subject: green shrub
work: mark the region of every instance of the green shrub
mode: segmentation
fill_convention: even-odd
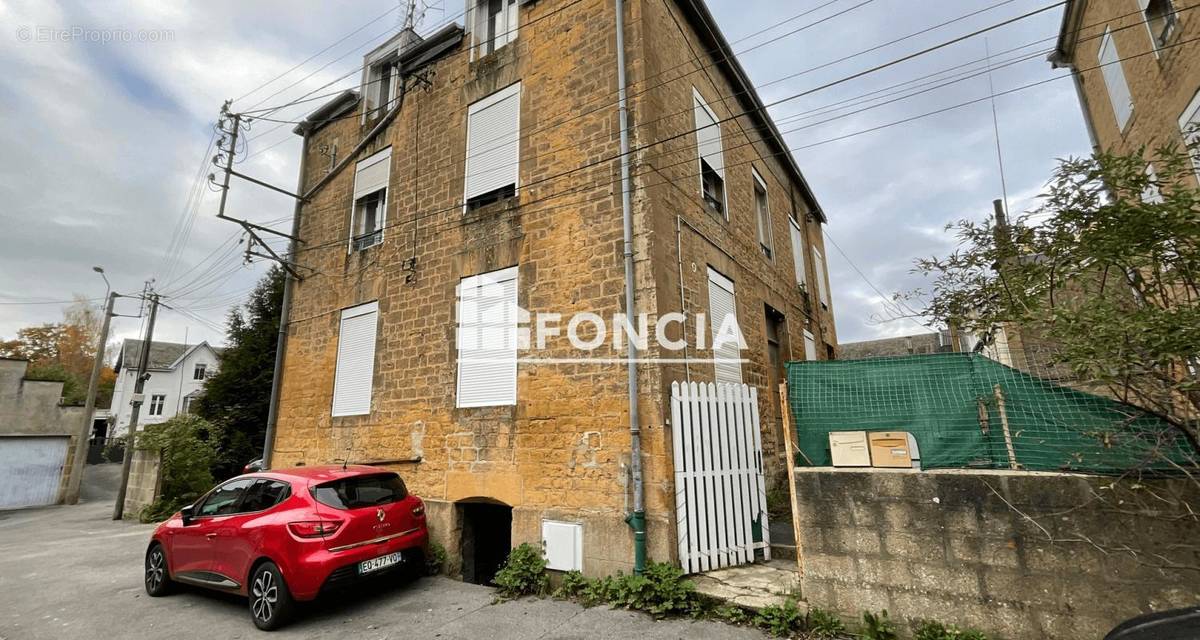
[[[920,622],[915,633],[914,640],[988,640],[987,636],[982,632],[972,629],[961,630],[955,625],[946,625],[937,621],[927,620]]]
[[[614,606],[644,611],[660,617],[670,614],[684,613],[690,611],[695,601],[695,587],[691,581],[685,580],[681,569],[668,563],[652,563],[648,564],[642,575],[618,573],[615,579],[606,588],[607,600]]]
[[[546,571],[547,563],[540,547],[527,543],[523,543],[511,551],[503,567],[497,572],[494,581],[498,588],[498,596],[505,599],[529,595],[540,595],[548,592],[549,580]]]
[[[782,605],[770,605],[759,611],[754,620],[756,625],[774,636],[781,637],[788,636],[803,626],[804,616],[800,611],[795,601],[789,596]]]
[[[447,552],[443,546],[436,542],[430,542],[428,546],[428,555],[426,558],[426,575],[435,575],[440,574],[444,566],[447,556]]]
[[[805,625],[810,635],[817,638],[837,638],[845,635],[845,625],[836,614],[824,610],[817,607],[811,607],[806,618]]]
[[[212,424],[194,415],[184,414],[170,419],[164,422],[147,426],[136,436],[135,447],[140,450],[161,451],[161,493],[156,502],[146,507],[139,516],[145,521],[163,520],[182,507],[192,503],[212,487],[214,480],[211,469],[217,458],[216,444],[219,440],[220,430]]]
[[[569,571],[564,575],[561,583],[558,588],[554,591],[554,597],[561,599],[574,599],[580,597],[589,585],[589,580],[578,571]]]
[[[751,622],[751,617],[749,613],[741,607],[734,605],[721,605],[711,612],[711,617],[730,624],[741,625]]]
[[[590,607],[609,601],[614,591],[617,579],[612,576],[607,576],[602,578],[587,581],[581,592],[579,597],[583,606]]]
[[[867,640],[897,640],[898,636],[895,623],[889,620],[886,608],[878,614],[874,614],[868,611],[864,611],[862,615],[862,630],[861,637]]]

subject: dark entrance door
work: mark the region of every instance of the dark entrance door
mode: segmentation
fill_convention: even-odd
[[[503,566],[511,549],[512,508],[503,504],[488,502],[466,502],[458,504],[462,525],[461,549],[463,562],[462,574],[465,582],[484,585],[491,584],[497,571]]]

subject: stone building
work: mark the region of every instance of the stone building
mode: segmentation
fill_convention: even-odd
[[[1071,68],[1093,147],[1126,154],[1144,147],[1149,151],[1168,143],[1196,145],[1200,137],[1200,16],[1176,0],[1068,0],[1056,47],[1050,59],[1053,66]],[[1193,154],[1200,181],[1200,158]],[[1153,175],[1154,166],[1147,164],[1147,172]]]
[[[513,544],[542,541],[546,527],[558,527],[574,544],[575,565],[591,576],[631,569],[635,542],[625,519],[631,508],[629,392],[624,349],[589,321],[583,337],[605,337],[596,350],[581,350],[568,339],[569,321],[591,313],[608,323],[626,308],[620,175],[616,14],[610,0],[470,2],[465,27],[451,24],[423,37],[406,30],[366,56],[361,91],[345,92],[314,112],[295,129],[304,139],[295,266],[272,462],[277,467],[348,460],[394,467],[427,503],[433,536],[450,551],[451,567],[467,580],[486,581]],[[783,474],[780,416],[775,388],[786,360],[834,357],[837,345],[821,230],[825,215],[703,2],[624,2],[629,105],[635,311],[647,314],[651,335],[665,315],[683,313],[686,320],[661,323],[670,349],[652,337],[639,355],[637,379],[649,557],[670,562],[676,553],[669,396],[672,381],[742,382],[759,388],[766,475]],[[487,341],[545,320],[561,313],[560,333],[528,348]],[[746,346],[712,348],[720,322],[735,316]]]

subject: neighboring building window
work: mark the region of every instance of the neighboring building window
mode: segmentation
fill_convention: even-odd
[[[465,278],[459,282],[457,293],[457,327],[456,343],[458,352],[457,407],[476,407],[510,405],[516,405],[517,377],[517,336],[518,306],[517,302],[518,270],[516,266]]]
[[[516,40],[519,20],[517,0],[471,0],[473,4],[473,32],[476,58],[485,56]]]
[[[805,358],[806,361],[812,361],[817,360],[817,355],[815,338],[813,333],[805,329],[804,334]]]
[[[752,168],[752,175],[754,182],[754,195],[758,237],[760,249],[767,258],[772,258],[773,254],[772,233],[768,199],[766,183],[758,172]]]
[[[709,310],[712,335],[712,344],[715,372],[715,383],[742,384],[740,345],[735,341],[724,340],[718,345],[718,338],[722,336],[722,327],[731,327],[737,330],[736,305],[734,282],[709,267],[708,276]]]
[[[193,375],[193,380],[204,380],[206,377],[207,369],[207,365],[204,363],[197,363],[194,368]]]
[[[1141,199],[1144,203],[1153,204],[1160,204],[1164,201],[1154,168],[1152,164],[1147,164],[1145,171],[1147,179],[1147,183],[1141,194]]]
[[[1175,27],[1177,19],[1176,12],[1172,0],[1139,0],[1146,24],[1156,49],[1164,47]]]
[[[153,416],[162,416],[165,404],[165,395],[157,394],[152,395],[148,410],[148,415]]]
[[[1133,104],[1131,94],[1123,72],[1121,61],[1111,29],[1106,28],[1099,51],[1098,58],[1109,97],[1119,127],[1123,132],[1131,116],[1133,108]]]
[[[341,315],[333,393],[332,416],[364,415],[370,413],[378,317],[378,302],[372,302],[343,310]]]
[[[521,83],[516,83],[470,105],[468,110],[464,194],[465,209],[469,211],[485,205],[515,196],[519,181],[520,111]]]
[[[181,414],[189,414],[193,398],[189,396],[183,398],[181,410]]]
[[[384,114],[391,108],[396,97],[395,93],[397,73],[394,55],[384,60],[368,63],[362,93],[365,102],[363,120],[378,118]]]
[[[383,243],[383,229],[386,223],[386,207],[390,167],[391,148],[389,147],[359,162],[356,167],[354,190],[354,201],[351,218],[350,251],[359,251]]]
[[[789,217],[789,226],[796,281],[800,285],[806,286],[806,273],[803,244],[803,235],[802,230],[798,222],[793,218]]]
[[[1184,141],[1193,163],[1198,180],[1200,180],[1200,91],[1198,91],[1179,119],[1179,125]]]
[[[721,133],[717,117],[708,106],[697,91],[693,88],[694,102],[695,125],[700,166],[701,184],[701,192],[706,207],[715,214],[728,219],[726,203],[724,166]]]
[[[818,292],[818,298],[820,302],[824,307],[828,308],[829,304],[828,279],[825,262],[822,254],[819,249],[813,246],[812,250],[815,274]]]

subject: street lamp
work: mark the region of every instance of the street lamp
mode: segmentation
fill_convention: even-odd
[[[88,451],[88,441],[90,437],[100,374],[102,370],[105,351],[115,300],[120,295],[114,292],[101,266],[93,266],[92,270],[101,275],[106,284],[105,303],[101,330],[98,336],[85,404],[84,414],[76,440],[74,457],[68,479],[68,486],[64,498],[65,504],[74,504],[78,502],[85,461]]]
[[[93,266],[92,270],[100,275],[106,284],[106,293],[104,297],[106,300],[111,290],[111,285],[108,280],[105,274],[105,270],[100,266]]]

